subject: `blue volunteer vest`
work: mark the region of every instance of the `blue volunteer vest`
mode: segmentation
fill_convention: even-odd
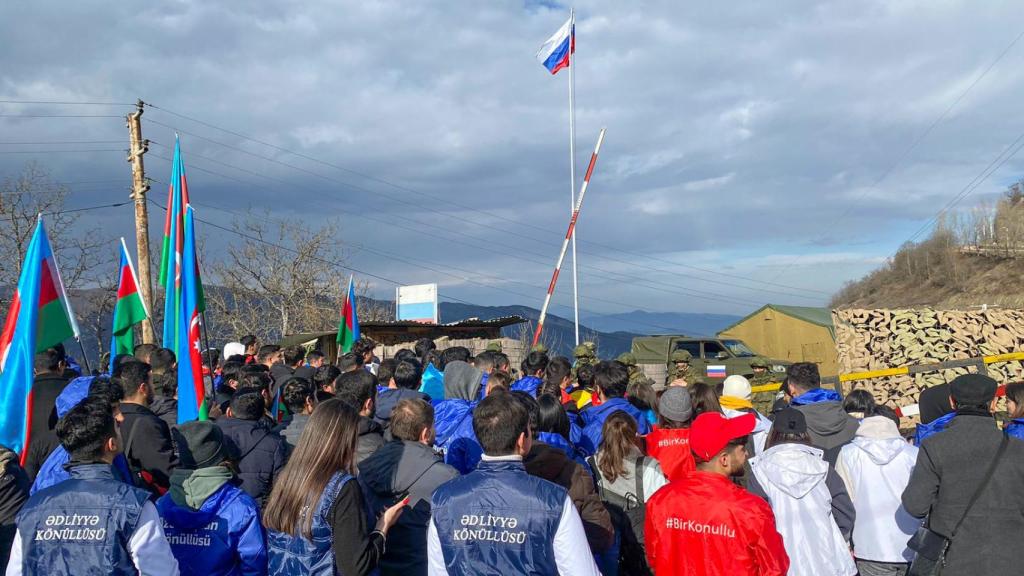
[[[136,529],[142,508],[150,493],[116,480],[109,464],[84,464],[71,467],[71,479],[36,493],[27,502],[17,517],[23,552],[22,573],[27,574],[69,575],[92,574],[133,575],[138,574],[128,549],[128,541]]]
[[[521,461],[482,461],[474,472],[448,482],[437,489],[432,498],[432,519],[437,530],[448,574],[508,574],[546,576],[558,575],[553,549],[553,541],[562,515],[567,492],[562,487],[527,473]]]
[[[355,480],[352,476],[343,472],[337,472],[332,477],[321,495],[314,513],[311,529],[311,540],[301,536],[294,536],[267,528],[267,537],[269,568],[269,574],[334,576],[336,572],[332,547],[332,529],[330,511],[342,488],[347,482]],[[370,528],[375,522],[368,505],[366,509]]]

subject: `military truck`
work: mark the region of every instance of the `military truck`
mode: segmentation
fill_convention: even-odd
[[[636,357],[638,365],[645,375],[656,383],[665,382],[668,374],[669,359],[673,351],[682,350],[689,352],[692,358],[690,366],[708,382],[720,382],[730,375],[738,374],[749,378],[754,374],[750,362],[758,355],[739,339],[702,338],[688,337],[680,335],[657,335],[633,338],[631,351]],[[784,375],[789,362],[780,360],[770,359],[770,371]]]

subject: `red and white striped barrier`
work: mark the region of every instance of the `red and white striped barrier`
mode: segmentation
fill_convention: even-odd
[[[547,312],[560,272],[580,211],[589,182],[607,129],[602,128],[599,134],[596,146],[589,163],[576,204],[573,211],[569,225],[547,292],[540,314],[533,340],[534,347],[538,344],[542,331]]]

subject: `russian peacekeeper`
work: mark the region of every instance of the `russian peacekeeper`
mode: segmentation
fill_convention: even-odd
[[[618,355],[617,361],[623,364],[627,367],[629,375],[629,383],[632,384],[638,382],[651,381],[638,366],[635,355],[629,352]]]
[[[668,369],[668,379],[667,384],[670,385],[675,381],[681,379],[690,384],[697,382],[701,375],[689,365],[693,357],[687,350],[676,350],[671,353]]]
[[[782,378],[781,376],[777,376],[771,369],[771,364],[769,360],[762,356],[757,356],[751,360],[750,364],[753,372],[750,382],[752,388],[763,386],[770,384],[779,384]],[[755,409],[762,414],[770,414],[774,403],[779,394],[778,390],[770,390],[768,391],[753,392],[751,399]]]
[[[486,350],[492,352],[502,353],[502,344],[500,340],[496,340],[488,343]]]
[[[598,361],[596,353],[596,346],[591,342],[585,342],[574,347],[574,362],[571,373],[573,380],[576,376],[576,370],[579,366],[586,365],[596,365]]]

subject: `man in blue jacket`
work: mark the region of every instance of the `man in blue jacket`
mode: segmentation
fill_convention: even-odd
[[[179,467],[172,473],[169,492],[160,498],[156,503],[169,543],[183,575],[208,576],[266,576],[268,567],[265,537],[256,503],[249,495],[234,485],[235,477],[230,464],[230,450],[219,427],[209,421],[193,421],[182,424],[173,432],[180,452]]]
[[[599,399],[601,403],[595,403],[581,412],[579,417],[583,425],[583,432],[578,447],[588,454],[596,453],[601,443],[603,425],[608,416],[617,411],[624,411],[636,421],[639,436],[650,433],[650,425],[643,412],[624,398],[629,380],[629,373],[626,366],[616,361],[603,361],[594,366],[593,385],[593,396]]]
[[[109,402],[98,398],[88,398],[68,412],[57,424],[56,431],[61,443],[71,456],[70,469],[71,479],[38,492],[29,499],[17,516],[18,529],[6,574],[10,576],[25,574],[44,574],[51,576],[90,574],[132,575],[139,574],[169,576],[179,574],[178,563],[171,552],[155,507],[149,500],[149,492],[115,480],[110,466],[120,449],[118,434]]]
[[[87,376],[73,379],[56,400],[56,409],[58,418],[63,418],[69,411],[87,398],[99,398],[110,404],[115,421],[119,423],[122,419],[119,406],[123,396],[123,391],[120,385],[102,377]],[[69,479],[71,475],[66,466],[71,457],[67,450],[59,444],[47,455],[30,489],[30,495],[39,491]],[[124,454],[120,453],[115,456],[112,467],[115,479],[134,485],[133,477]]]
[[[473,411],[473,426],[484,452],[481,462],[475,471],[445,483],[435,491],[431,500],[431,518],[427,534],[428,574],[432,576],[471,574],[519,574],[575,576],[595,576],[599,573],[590,552],[581,520],[565,489],[551,482],[528,474],[524,468],[523,457],[531,449],[531,434],[527,410],[507,393],[499,392],[487,396]]]
[[[521,365],[523,376],[511,384],[510,391],[524,391],[536,397],[537,391],[542,383],[545,371],[550,360],[545,352],[533,351],[524,359]]]

